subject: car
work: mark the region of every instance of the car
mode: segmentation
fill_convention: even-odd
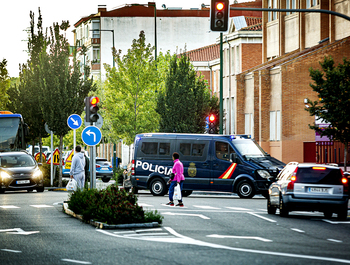
[[[267,210],[269,214],[275,214],[277,209],[279,209],[279,215],[286,217],[292,211],[316,211],[323,212],[326,218],[331,218],[335,212],[339,220],[346,220],[348,211],[349,189],[349,181],[340,168],[336,166],[332,165],[305,163],[292,162],[287,164],[284,168],[278,175],[276,181],[271,184],[268,190]]]
[[[96,177],[97,177],[101,178],[103,182],[109,182],[110,180],[113,176],[113,167],[111,163],[105,158],[97,157],[96,160]]]
[[[31,155],[25,151],[19,151],[17,152],[6,152],[0,153],[0,193],[3,193],[7,190],[25,190],[30,191],[37,190],[37,192],[44,192],[43,172],[39,169],[39,165]]]

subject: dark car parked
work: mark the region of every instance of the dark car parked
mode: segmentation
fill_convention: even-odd
[[[31,155],[24,151],[19,152],[8,152],[0,153],[0,193],[3,193],[7,190],[26,190],[31,191],[35,189],[39,192],[44,192],[43,178],[43,174],[39,168],[38,164],[35,160]]]
[[[301,211],[316,211],[323,212],[326,218],[331,218],[333,213],[337,213],[339,220],[347,220],[349,193],[349,186],[348,179],[340,168],[336,166],[304,163],[291,162],[278,174],[276,182],[272,183],[269,189],[269,193],[267,205],[268,214],[275,214],[278,208],[281,216],[288,216],[289,212],[298,210]]]

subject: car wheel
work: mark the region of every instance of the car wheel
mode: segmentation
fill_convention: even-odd
[[[107,182],[109,182],[111,178],[109,177],[102,177],[102,181],[106,183]]]
[[[268,214],[275,214],[276,212],[276,207],[271,205],[270,198],[268,198],[267,205],[267,210]]]
[[[348,209],[347,207],[343,207],[340,211],[339,209],[338,216],[337,215],[338,219],[339,220],[343,221],[347,220],[348,213]]]
[[[255,191],[251,183],[252,182],[246,181],[248,180],[244,180],[240,182],[239,182],[237,186],[237,193],[240,198],[251,198],[255,195]]]
[[[330,219],[332,217],[333,213],[330,211],[325,211],[324,214],[324,216],[326,219]]]
[[[4,194],[5,193],[5,189],[0,189],[0,194]]]
[[[280,212],[280,216],[285,217],[287,217],[289,213],[289,212],[286,206],[283,201],[282,196],[280,198],[280,203],[279,208]]]
[[[44,192],[44,187],[36,189],[38,193],[39,192]]]
[[[150,190],[152,194],[152,195],[157,196],[164,196],[166,194],[167,190],[166,185],[164,181],[158,178],[155,179],[154,178],[150,184]]]
[[[182,193],[182,197],[187,197],[192,194],[193,191],[191,190],[183,190]]]

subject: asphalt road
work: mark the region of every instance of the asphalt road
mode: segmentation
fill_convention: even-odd
[[[236,196],[195,194],[183,199],[186,207],[182,208],[165,206],[168,197],[155,197],[146,192],[140,193],[138,202],[147,210],[158,210],[165,217],[161,227],[148,229],[100,230],[62,212],[62,202],[68,198],[67,192],[44,191],[44,193],[10,192],[0,195],[0,264],[250,264],[350,264],[350,218],[345,222],[338,222],[335,215],[327,221],[321,213],[292,212],[288,218],[283,218],[277,215],[268,215],[266,211],[266,200],[262,197],[257,196],[252,199],[240,199]]]

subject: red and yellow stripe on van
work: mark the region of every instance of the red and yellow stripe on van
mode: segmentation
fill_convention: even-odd
[[[230,179],[237,165],[236,163],[233,163],[219,178],[220,179]]]

